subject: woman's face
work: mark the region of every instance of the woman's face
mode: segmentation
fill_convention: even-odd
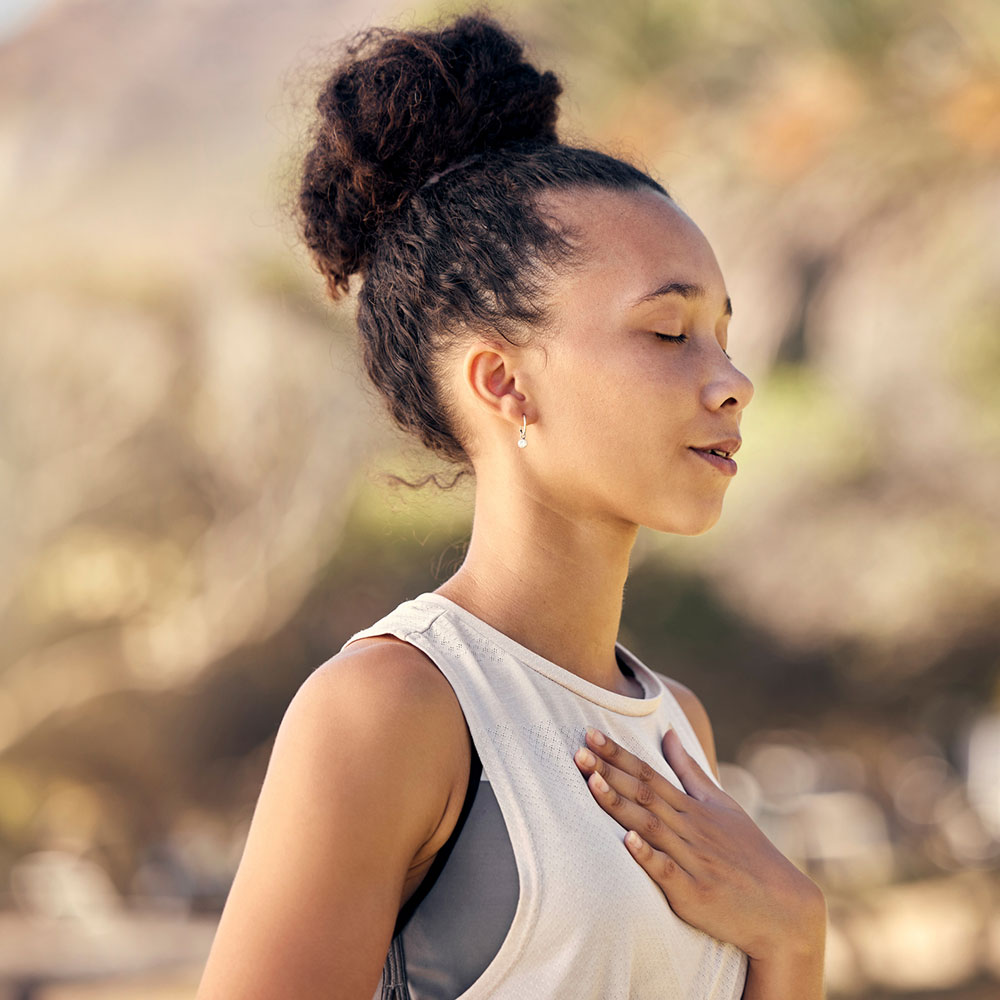
[[[650,189],[629,192],[579,189],[549,194],[541,207],[565,219],[583,239],[585,251],[578,265],[552,283],[552,330],[539,354],[524,354],[524,376],[515,387],[527,396],[522,409],[528,414],[527,447],[511,459],[528,463],[531,482],[572,517],[620,520],[667,532],[697,536],[718,521],[724,494],[733,476],[692,449],[739,437],[741,414],[753,395],[753,384],[728,358],[729,295],[714,253],[700,230],[670,199]]]

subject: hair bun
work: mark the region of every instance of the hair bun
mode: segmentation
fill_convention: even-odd
[[[523,45],[488,14],[475,13],[459,17],[441,30],[399,30],[376,26],[362,31],[347,45],[347,55],[324,84],[316,103],[321,116],[314,145],[306,157],[299,201],[309,225],[305,234],[310,247],[326,256],[329,286],[347,290],[347,276],[365,267],[374,234],[428,178],[475,154],[518,142],[558,142],[555,129],[561,85],[553,72],[540,73],[522,58]]]

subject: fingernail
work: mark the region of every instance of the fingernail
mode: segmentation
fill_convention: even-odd
[[[598,746],[603,746],[607,743],[605,736],[598,730],[592,727],[587,727],[586,731],[593,743]]]
[[[588,767],[592,767],[596,764],[596,760],[593,754],[585,748],[579,748],[576,754],[577,761],[583,766]]]
[[[599,792],[603,793],[608,791],[609,787],[607,783],[599,773],[595,771],[591,777],[592,786]]]
[[[626,835],[625,840],[628,845],[633,849],[637,850],[642,846],[642,842],[639,836],[635,832],[630,830]]]

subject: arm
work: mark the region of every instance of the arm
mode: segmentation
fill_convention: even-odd
[[[426,656],[410,644],[384,641],[347,648],[311,674],[292,698],[279,728],[236,876],[230,890],[197,994],[197,1000],[312,1000],[372,1000],[402,900],[416,885],[407,873],[443,845],[461,809],[469,756],[463,716],[450,685]]]
[[[824,968],[826,925],[826,902],[820,894],[814,926],[804,928],[801,941],[787,941],[769,957],[749,960],[745,985],[741,1000],[782,1000],[791,996],[805,1000],[825,1000],[824,983]],[[822,906],[822,920],[818,915]]]

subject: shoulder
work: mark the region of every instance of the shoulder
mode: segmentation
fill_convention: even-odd
[[[451,686],[431,660],[413,645],[390,637],[373,637],[353,642],[313,671],[300,685],[287,707],[276,734],[268,768],[274,787],[295,788],[305,798],[327,787],[359,819],[375,820],[387,809],[406,816],[407,831],[385,829],[369,832],[374,842],[404,834],[416,858],[435,841],[443,820],[459,810],[468,772],[469,753],[463,714]]]
[[[412,644],[389,634],[356,639],[311,673],[293,697],[286,714],[294,726],[296,716],[324,719],[336,718],[347,733],[362,745],[367,759],[408,755],[438,776],[446,776],[445,788],[463,798],[469,759],[467,731],[463,712],[451,684],[429,656]]]
[[[705,752],[716,778],[721,782],[718,765],[712,725],[706,709],[698,697],[690,688],[678,681],[660,674],[661,679],[675,697],[688,719]]]
[[[452,688],[445,677],[430,658],[413,644],[389,634],[357,638],[312,672],[302,684],[294,698],[322,700],[334,692],[340,697],[351,696],[364,700],[373,699],[387,710],[407,713],[412,706],[433,712],[447,711],[450,704],[457,704]]]
[[[463,715],[450,686],[427,656],[402,641],[357,640],[312,672],[297,689],[280,722],[241,858],[200,984],[198,1000],[227,996],[320,996],[317,984],[339,983],[345,996],[370,996],[385,957],[400,904],[416,878],[415,865],[433,855],[447,838],[461,809],[468,773],[469,752]]]
[[[424,817],[425,835],[412,858],[405,888],[407,896],[427,864],[449,837],[465,800],[471,762],[469,732],[458,698],[446,677],[427,654],[407,641],[387,634],[356,639],[314,671],[303,683],[289,707],[290,714],[301,699],[300,715],[338,720],[339,754],[351,753],[350,767],[366,769],[368,780],[396,796],[396,806]]]

